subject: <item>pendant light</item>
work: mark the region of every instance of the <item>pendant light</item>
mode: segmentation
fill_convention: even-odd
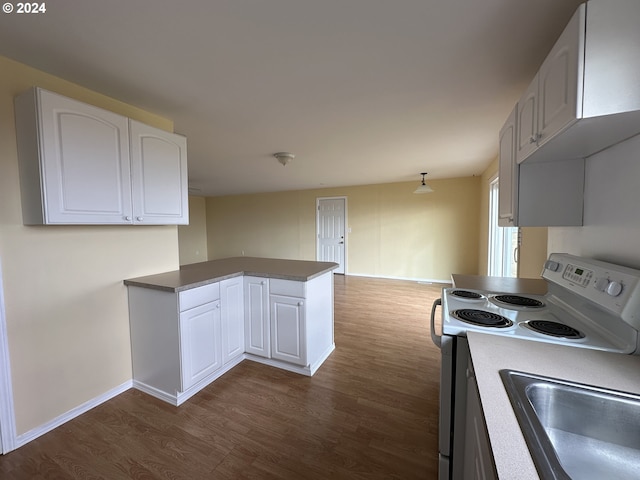
[[[412,193],[419,194],[429,193],[433,192],[433,190],[430,186],[425,183],[425,175],[427,175],[427,173],[421,173],[422,177],[422,181],[421,185]]]

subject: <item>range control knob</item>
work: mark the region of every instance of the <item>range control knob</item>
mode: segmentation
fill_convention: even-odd
[[[606,289],[607,294],[613,297],[619,296],[622,291],[623,287],[621,283],[616,281],[611,281],[608,285]]]
[[[594,284],[594,288],[599,291],[604,292],[607,287],[610,283],[608,278],[604,277],[600,277],[595,280]]]
[[[545,268],[551,271],[558,271],[560,265],[558,264],[560,263],[551,260],[547,260],[545,263]]]

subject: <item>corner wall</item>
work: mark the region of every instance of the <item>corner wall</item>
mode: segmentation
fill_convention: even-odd
[[[122,279],[176,269],[178,265],[178,239],[176,226],[23,226],[22,219],[13,102],[14,96],[35,85],[124,115],[172,132],[172,122],[0,56],[0,204],[0,255],[3,267],[7,323],[17,434],[21,435],[127,382],[132,379],[127,294]]]
[[[178,225],[179,253],[180,265],[185,265],[200,262],[207,261],[208,257],[207,251],[206,226],[206,202],[204,197],[189,196],[189,225]]]

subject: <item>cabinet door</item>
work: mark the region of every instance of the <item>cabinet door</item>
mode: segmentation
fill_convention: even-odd
[[[127,118],[99,108],[40,89],[35,89],[16,101],[17,110],[30,103],[39,117],[40,143],[40,155],[43,198],[43,224],[118,224],[131,222],[130,166]],[[37,145],[38,141],[34,130],[32,140]]]
[[[153,224],[188,224],[188,188],[186,138],[182,136],[155,128],[130,119],[132,187],[134,223]]]
[[[305,366],[307,364],[306,345],[304,339],[306,338],[305,327],[305,307],[304,300],[300,298],[275,295],[270,295],[271,339],[271,357],[277,359],[291,363]]]
[[[517,107],[517,119],[516,123],[517,133],[516,156],[518,164],[523,161],[537,148],[538,96],[538,76],[536,75],[531,83],[518,102]]]
[[[183,392],[218,369],[222,366],[221,343],[221,325],[220,302],[215,301],[180,313],[180,341],[181,363],[181,382]]]
[[[467,385],[467,403],[466,426],[464,462],[464,479],[493,480],[498,478],[494,467],[493,456],[486,428],[475,377],[472,375],[468,378]]]
[[[243,353],[245,345],[244,338],[244,312],[243,289],[243,277],[239,276],[220,282],[221,307],[222,311],[222,346],[223,364]]]
[[[539,88],[538,117],[538,146],[542,145],[562,130],[573,123],[582,116],[582,91],[584,68],[584,46],[585,24],[584,9],[580,8],[576,12],[541,66],[538,75]]]
[[[269,282],[267,278],[253,277],[244,277],[244,284],[245,352],[269,358],[271,354],[270,344],[269,295]]]
[[[518,165],[515,158],[516,126],[517,112],[518,106],[516,105],[508,118],[499,135],[499,203],[498,208],[499,212],[498,223],[501,226],[517,226],[518,179]]]

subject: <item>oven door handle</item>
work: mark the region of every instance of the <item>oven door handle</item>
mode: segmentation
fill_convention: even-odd
[[[431,310],[430,329],[431,337],[434,344],[439,348],[441,347],[441,335],[437,335],[435,331],[435,314],[437,307],[442,305],[442,299],[436,299],[433,304]]]

